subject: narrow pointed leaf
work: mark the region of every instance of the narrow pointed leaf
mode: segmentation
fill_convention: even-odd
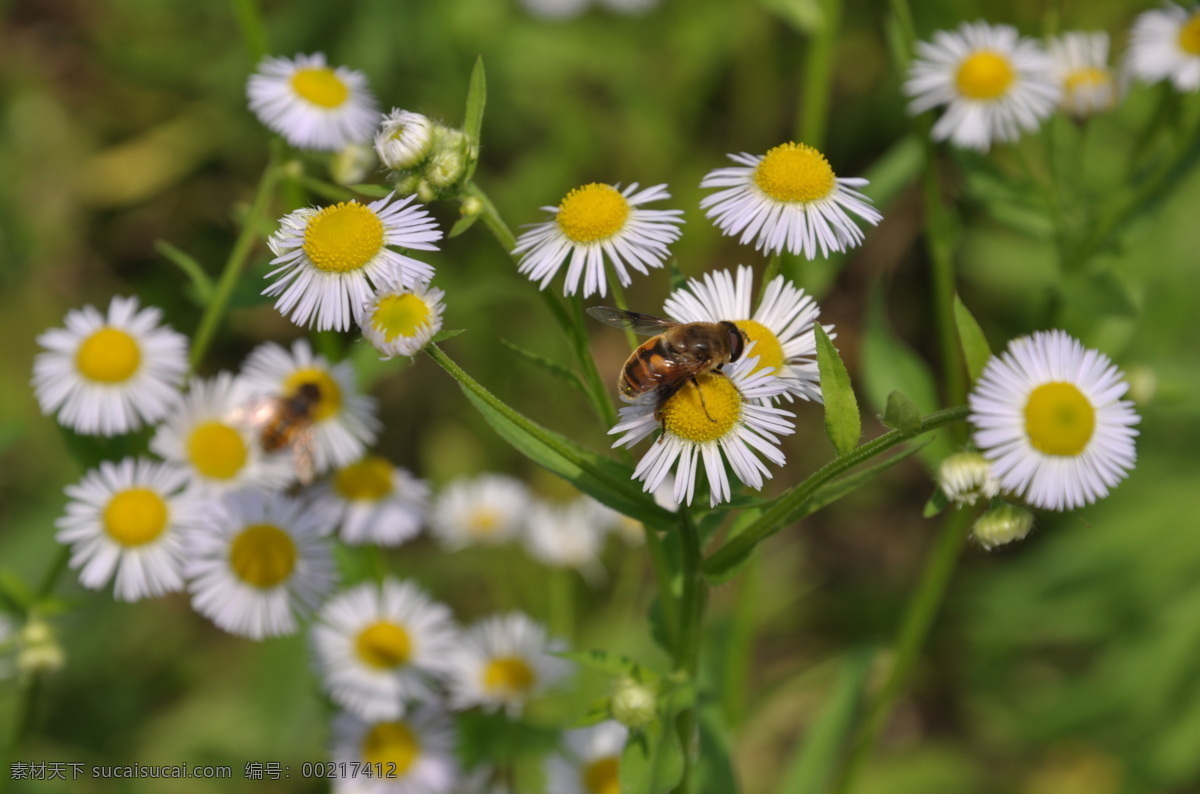
[[[911,437],[919,430],[921,418],[919,410],[905,395],[898,391],[892,391],[888,398],[887,406],[883,420],[884,424],[899,431],[906,437]]]
[[[581,666],[615,678],[624,677],[631,677],[642,683],[651,683],[659,680],[662,675],[650,671],[641,665],[622,655],[599,650],[561,652],[554,655],[574,662]]]
[[[815,327],[817,342],[817,355],[821,386],[825,409],[825,425],[828,436],[841,456],[856,448],[861,433],[861,419],[857,402],[847,370],[832,342],[822,327],[818,323]]]
[[[358,194],[372,198],[382,198],[387,196],[394,192],[394,187],[367,183],[349,185],[349,189]]]
[[[580,378],[573,372],[563,365],[519,346],[505,339],[500,339],[501,343],[507,348],[531,363],[558,377],[586,395],[586,388]]]
[[[199,305],[204,306],[211,302],[214,291],[214,286],[211,279],[197,260],[185,252],[164,240],[156,240],[155,245],[156,250],[188,276],[194,289],[196,299]]]
[[[954,301],[954,312],[960,343],[966,364],[969,377],[972,382],[978,379],[991,355],[991,350],[980,326],[956,293]]]
[[[482,56],[479,56],[474,64],[469,85],[466,106],[464,125],[464,132],[468,139],[470,163],[468,167],[466,178],[468,180],[473,176],[477,162],[481,143],[481,134],[482,124],[486,102],[486,78]]]
[[[949,505],[949,500],[939,486],[933,493],[923,509],[923,518],[931,518],[937,515]]]
[[[470,228],[481,217],[481,213],[466,215],[459,218],[452,227],[447,236],[450,240],[462,234]]]

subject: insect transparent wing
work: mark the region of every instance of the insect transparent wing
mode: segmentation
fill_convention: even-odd
[[[641,335],[652,336],[660,334],[668,329],[679,325],[679,323],[669,320],[635,312],[609,307],[596,306],[587,308],[587,313],[594,318],[608,325],[629,330]]]

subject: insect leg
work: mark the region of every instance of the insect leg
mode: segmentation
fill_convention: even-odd
[[[710,421],[715,423],[716,421],[708,411],[704,395],[697,378],[693,376],[691,381],[697,390],[703,410],[706,416]]]

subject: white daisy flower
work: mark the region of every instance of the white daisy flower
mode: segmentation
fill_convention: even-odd
[[[748,341],[755,343],[755,353],[759,358],[759,369],[773,369],[775,376],[786,381],[785,399],[822,400],[816,354],[815,325],[821,311],[813,298],[780,275],[769,283],[756,310],[751,313],[753,270],[748,266],[738,266],[736,281],[730,271],[724,270],[704,275],[703,280],[691,279],[683,289],[674,291],[663,305],[669,317],[682,323],[731,321],[745,333]],[[833,326],[825,324],[824,328],[832,336]]]
[[[566,754],[549,756],[546,767],[547,791],[553,794],[617,794],[619,790],[619,776],[620,758],[628,736],[628,729],[622,724],[611,720],[586,728],[565,732]]]
[[[382,457],[369,455],[354,463],[335,470],[328,480],[312,488],[312,497],[329,515],[342,540],[350,545],[373,544],[383,546],[397,546],[419,534],[429,508],[430,490],[428,484]]]
[[[938,486],[949,501],[961,506],[966,505],[974,505],[979,498],[989,500],[999,494],[1000,484],[992,474],[990,464],[979,452],[965,451],[951,455],[939,463],[937,475]]]
[[[186,574],[193,607],[227,632],[256,639],[291,634],[298,629],[298,618],[310,614],[332,589],[337,579],[330,544],[323,536],[328,532],[328,517],[305,502],[281,494],[252,490],[229,493],[206,513],[204,524],[186,534]]]
[[[1077,119],[1084,119],[1112,110],[1118,99],[1118,86],[1113,72],[1108,65],[1109,39],[1107,33],[1068,32],[1057,38],[1050,39],[1047,46],[1049,54],[1055,65],[1062,89],[1060,105],[1064,112]]]
[[[646,493],[655,491],[678,461],[673,498],[678,503],[692,504],[698,473],[698,460],[702,460],[710,488],[711,507],[731,499],[731,490],[725,467],[726,458],[740,481],[758,490],[772,474],[752,450],[779,466],[785,461],[777,436],[792,434],[794,427],[787,418],[795,414],[761,403],[760,398],[777,396],[786,389],[786,382],[774,376],[772,372],[759,369],[752,343],[744,356],[718,372],[703,373],[684,386],[659,407],[653,393],[620,410],[620,421],[608,434],[624,433],[612,446],[632,446],[661,426],[663,432],[635,467],[634,478],[643,481]]]
[[[363,74],[345,67],[329,68],[322,52],[311,55],[298,55],[293,59],[278,57],[265,57],[247,83],[249,107],[264,125],[283,136],[288,142],[299,149],[333,151],[350,144],[369,141],[379,120],[378,106]]]
[[[360,319],[363,337],[385,358],[417,355],[442,328],[444,291],[425,284],[417,284],[410,289],[402,287],[384,287],[367,301]]]
[[[545,628],[522,613],[514,612],[485,619],[472,626],[462,637],[459,645],[447,659],[451,670],[452,701],[459,709],[478,705],[488,712],[504,708],[511,717],[519,714],[529,700],[553,686],[571,672],[572,664],[551,654],[567,650],[561,641],[548,639]]]
[[[80,583],[91,589],[101,589],[113,580],[115,597],[126,602],[183,590],[184,533],[202,521],[203,504],[193,492],[186,490],[189,475],[180,467],[144,459],[127,458],[117,463],[105,461],[85,475],[79,484],[64,489],[71,501],[67,504],[66,515],[56,520],[57,540],[71,547],[70,567],[80,570]]]
[[[431,532],[449,549],[458,549],[470,545],[499,545],[515,538],[525,525],[532,498],[527,487],[520,480],[506,475],[484,474],[472,479],[460,479],[451,483],[436,496],[430,517]]]
[[[248,397],[239,381],[228,372],[221,372],[213,379],[192,379],[186,394],[160,427],[150,442],[150,449],[163,458],[188,469],[193,484],[203,493],[210,496],[254,485],[271,491],[285,487],[295,478],[292,468],[284,457],[265,455],[252,428],[233,419]]]
[[[680,236],[678,225],[683,223],[682,210],[650,210],[641,208],[643,204],[671,197],[663,184],[638,192],[637,182],[623,189],[618,185],[592,183],[570,191],[558,206],[541,207],[555,216],[551,221],[532,225],[519,238],[513,253],[520,256],[519,270],[544,289],[566,261],[570,260],[564,282],[564,295],[571,296],[579,290],[582,279],[582,296],[606,295],[607,285],[604,262],[610,263],[622,287],[632,283],[628,267],[646,275],[649,268],[661,267],[669,252],[668,245]]]
[[[90,305],[69,312],[64,320],[65,328],[55,328],[40,335],[36,341],[46,350],[35,358],[32,384],[43,415],[56,414],[57,422],[81,434],[111,436],[130,432],[161,420],[179,397],[178,390],[187,372],[187,338],[160,323],[162,312],[153,306],[139,311],[137,298],[113,297],[106,316]]]
[[[335,703],[366,720],[390,720],[405,715],[408,702],[432,700],[437,694],[432,682],[445,674],[445,660],[456,645],[457,636],[452,614],[446,606],[434,602],[414,584],[388,579],[381,583],[361,585],[338,595],[323,606],[312,629],[312,638],[323,687]]]
[[[401,171],[415,168],[428,157],[434,137],[434,125],[428,118],[421,114],[394,108],[383,120],[374,140],[375,150],[382,164],[389,169]]]
[[[1013,340],[1003,354],[990,360],[969,397],[975,444],[992,465],[992,471],[1004,490],[1018,495],[1031,505],[1050,510],[1071,510],[1096,501],[1127,476],[1136,461],[1133,425],[1140,421],[1131,402],[1118,399],[1129,389],[1121,373],[1104,354],[1088,349],[1063,331],[1048,331]]]
[[[280,219],[280,229],[267,241],[276,258],[270,263],[278,266],[264,277],[277,279],[261,293],[268,296],[279,296],[275,308],[298,325],[324,330],[348,330],[372,294],[373,288],[395,285],[412,286],[430,279],[434,273],[432,266],[389,249],[388,246],[425,250],[437,250],[435,243],[442,235],[429,213],[410,196],[394,202],[394,193],[370,204],[348,201],[318,209],[301,208]]]
[[[589,498],[581,498],[562,506],[535,502],[528,512],[528,524],[524,537],[525,547],[529,554],[547,566],[559,568],[572,568],[580,571],[589,582],[597,583],[603,575],[599,557],[603,549],[606,533],[605,517],[597,509],[598,503]]]
[[[357,392],[352,365],[346,361],[331,366],[323,356],[314,354],[307,340],[294,341],[291,353],[274,343],[266,343],[255,348],[245,362],[242,373],[248,394],[258,397],[294,397],[301,388],[315,389],[318,397],[311,413],[313,468],[318,475],[336,466],[344,466],[360,459],[376,440],[379,428],[375,399]]]
[[[1144,12],[1137,17],[1131,30],[1128,57],[1128,66],[1133,75],[1146,82],[1155,82],[1169,78],[1178,91],[1193,92],[1200,88],[1200,6],[1194,3],[1185,8],[1173,3],[1165,3],[1163,8]]]
[[[745,244],[753,240],[758,250],[775,254],[785,251],[811,259],[837,251],[846,250],[861,243],[865,235],[851,218],[851,213],[873,226],[883,218],[870,204],[870,199],[855,189],[868,184],[864,178],[838,178],[822,153],[808,145],[790,142],[774,147],[764,155],[732,154],[728,157],[740,166],[712,170],[701,181],[701,188],[723,188],[701,199],[700,206],[726,236],[741,235],[739,242]]]
[[[1023,131],[1033,131],[1055,110],[1061,91],[1054,64],[1036,41],[1019,37],[1017,30],[1011,26],[976,23],[962,23],[956,32],[937,31],[932,42],[918,42],[917,57],[911,64],[903,90],[912,99],[908,111],[914,115],[942,105],[947,107],[932,129],[933,140],[949,140],[957,147],[987,151],[993,143],[1015,141]]]
[[[332,777],[332,790],[337,794],[450,794],[459,775],[455,752],[456,736],[452,720],[447,713],[433,706],[424,706],[401,719],[367,722],[347,711],[340,714],[334,719],[332,757],[336,765],[368,764],[357,773]],[[367,767],[372,771],[369,776],[363,771]]]

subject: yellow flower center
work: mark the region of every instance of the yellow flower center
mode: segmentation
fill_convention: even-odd
[[[365,735],[362,741],[362,758],[369,764],[383,764],[386,772],[393,772],[398,776],[403,776],[418,758],[421,752],[421,747],[417,736],[403,721],[376,723]]]
[[[219,421],[210,421],[198,425],[193,429],[187,441],[187,455],[190,462],[202,475],[213,479],[224,480],[234,478],[245,464],[248,456],[248,448],[240,433],[235,429]]]
[[[327,67],[298,69],[291,78],[291,87],[298,96],[315,105],[325,108],[339,108],[349,97],[349,89],[333,70]]]
[[[959,66],[956,75],[956,85],[960,94],[970,99],[987,100],[997,99],[1005,94],[1016,79],[1016,73],[1007,57],[993,51],[978,51],[965,58]]]
[[[342,402],[342,393],[337,383],[326,370],[314,367],[308,367],[294,371],[285,381],[282,388],[284,398],[294,397],[303,384],[312,384],[318,389],[319,397],[311,412],[313,422],[319,422],[334,416],[339,412]]]
[[[1178,36],[1178,41],[1180,48],[1190,55],[1200,55],[1200,11],[1192,15],[1184,25],[1182,25]]]
[[[393,468],[390,462],[380,457],[372,456],[340,469],[333,478],[333,487],[336,493],[347,501],[378,501],[393,491]]]
[[[584,790],[588,794],[620,794],[619,779],[619,758],[614,756],[608,756],[593,761],[584,766],[581,772],[581,780]]]
[[[559,227],[568,238],[577,243],[588,243],[608,239],[623,229],[631,210],[629,203],[619,191],[607,184],[592,183],[570,191],[561,203],[556,218]]]
[[[142,488],[131,488],[115,494],[109,501],[103,512],[103,523],[105,532],[113,540],[125,547],[133,547],[154,541],[166,528],[169,514],[167,505],[163,498],[153,490]]]
[[[287,580],[294,569],[298,553],[295,543],[289,535],[277,526],[269,524],[255,524],[245,528],[232,540],[229,552],[229,562],[234,573],[243,583],[263,589],[274,587]]]
[[[471,512],[467,520],[468,531],[473,536],[482,538],[492,535],[499,527],[501,523],[501,516],[495,511],[488,508],[477,508]]]
[[[490,694],[505,696],[516,695],[528,692],[533,686],[535,679],[535,672],[526,661],[518,657],[499,657],[491,660],[486,667],[483,674],[484,689]]]
[[[342,273],[358,270],[367,264],[380,252],[384,244],[384,226],[378,216],[368,206],[355,202],[343,202],[322,209],[309,218],[304,234],[303,250],[307,257],[317,269],[327,272]]]
[[[759,362],[753,372],[772,367],[778,377],[785,362],[782,346],[777,336],[768,328],[755,320],[737,320],[734,324],[747,335],[747,341],[755,343],[750,355],[758,357]]]
[[[800,143],[789,142],[775,147],[768,151],[753,171],[753,179],[760,190],[772,199],[781,202],[811,202],[827,197],[836,189],[836,176],[823,154],[813,147]]]
[[[736,426],[740,417],[742,400],[741,394],[728,377],[719,373],[705,373],[697,376],[699,387],[690,382],[673,395],[660,409],[660,414],[665,430],[687,441],[698,443],[713,441],[723,438]]]
[[[369,666],[380,669],[392,669],[405,664],[409,660],[412,650],[411,638],[403,627],[387,621],[380,621],[370,626],[359,633],[355,643],[356,651],[360,659]]]
[[[1062,456],[1076,456],[1083,452],[1091,438],[1095,429],[1096,411],[1086,396],[1074,384],[1062,382],[1052,382],[1040,385],[1031,392],[1024,410],[1026,432],[1032,446],[1043,454]]]
[[[76,365],[79,372],[89,380],[106,383],[118,383],[126,380],[138,371],[141,359],[140,349],[135,339],[129,334],[121,330],[106,326],[95,332],[82,342],[76,353]]]
[[[1069,94],[1081,90],[1086,90],[1111,84],[1112,80],[1110,73],[1104,69],[1093,67],[1087,67],[1071,71],[1064,77],[1064,87]]]
[[[431,312],[427,303],[415,294],[387,295],[379,301],[370,322],[376,330],[384,334],[385,342],[389,343],[398,337],[411,337],[428,324]]]

